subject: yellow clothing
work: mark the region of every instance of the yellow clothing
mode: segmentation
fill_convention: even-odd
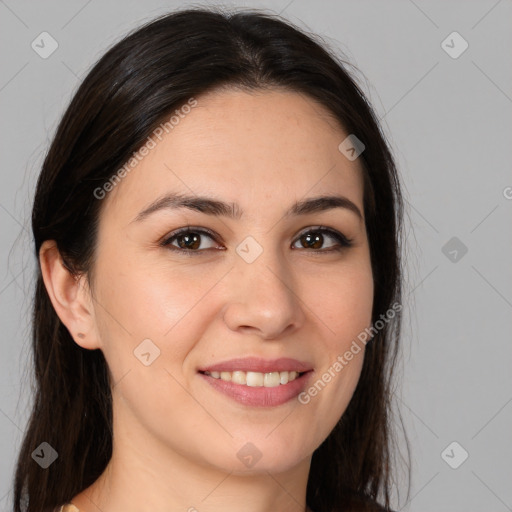
[[[80,512],[78,508],[72,504],[71,503],[67,503],[57,508],[56,507],[55,512]]]

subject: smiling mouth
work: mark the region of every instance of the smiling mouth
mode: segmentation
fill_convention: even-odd
[[[308,372],[288,371],[280,371],[261,373],[263,372],[241,371],[221,371],[199,371],[204,375],[227,382],[244,386],[253,387],[265,387],[270,388],[288,384]]]

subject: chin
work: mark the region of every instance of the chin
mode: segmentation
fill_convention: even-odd
[[[236,474],[255,475],[261,473],[265,474],[270,473],[281,473],[291,470],[313,453],[314,447],[309,452],[305,447],[304,442],[297,442],[293,446],[286,440],[286,436],[274,439],[269,443],[269,438],[265,439],[264,435],[260,435],[260,437],[250,442],[247,437],[242,441],[235,442],[234,452],[229,451],[217,457],[217,467]],[[227,461],[232,461],[232,464],[226,464]]]

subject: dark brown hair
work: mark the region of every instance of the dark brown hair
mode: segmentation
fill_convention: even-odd
[[[276,16],[258,10],[230,11],[206,8],[194,8],[171,13],[146,24],[115,44],[93,67],[76,92],[59,125],[45,159],[35,193],[32,216],[35,256],[45,240],[55,240],[65,263],[72,274],[92,274],[101,201],[93,193],[116,173],[168,114],[191,98],[219,88],[239,88],[249,91],[270,88],[282,88],[303,94],[324,106],[349,134],[354,134],[366,146],[359,158],[364,169],[364,207],[374,279],[373,323],[401,300],[402,272],[400,252],[403,207],[398,176],[391,153],[374,112],[342,60],[320,40]],[[14,491],[14,511],[42,512],[65,502],[94,482],[104,470],[112,454],[112,401],[108,368],[101,350],[86,350],[77,345],[55,312],[44,285],[38,260],[33,311],[32,341],[35,382],[33,409],[17,461]],[[399,351],[401,316],[399,310],[367,345],[361,376],[348,408],[326,440],[313,454],[307,489],[307,504],[316,512],[334,512],[338,510],[378,510],[377,501],[389,507],[393,477],[395,444],[391,411],[393,377]],[[58,459],[45,470],[35,463],[30,454],[44,440],[58,452]]]

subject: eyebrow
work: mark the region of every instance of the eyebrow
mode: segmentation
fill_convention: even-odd
[[[163,195],[140,212],[133,221],[138,222],[143,220],[155,212],[162,210],[172,210],[184,208],[214,216],[223,216],[232,219],[239,219],[243,216],[243,211],[237,203],[231,202],[226,202],[204,196],[192,196],[175,193]],[[329,210],[337,208],[347,209],[357,215],[360,220],[363,220],[362,213],[355,203],[343,196],[335,195],[323,195],[321,196],[295,202],[284,215],[285,217],[305,215]]]

